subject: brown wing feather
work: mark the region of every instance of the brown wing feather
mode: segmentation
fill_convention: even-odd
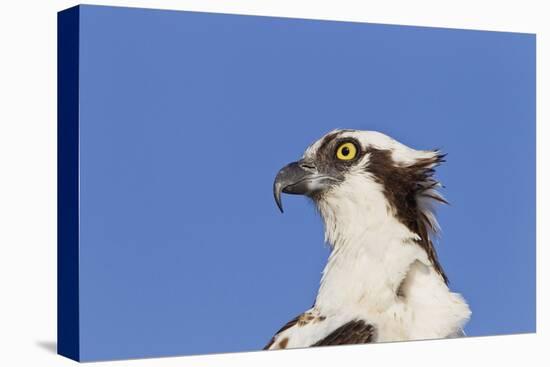
[[[373,326],[364,322],[363,320],[353,320],[341,326],[324,338],[311,345],[312,346],[342,345],[347,344],[362,344],[371,342],[373,340],[375,331]]]
[[[299,321],[303,314],[300,314],[288,322],[276,332],[269,342],[263,349],[266,350],[270,348],[272,346],[276,339],[277,335],[290,328],[297,324],[298,320]]]

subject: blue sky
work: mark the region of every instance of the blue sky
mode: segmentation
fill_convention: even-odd
[[[279,214],[272,197],[272,181],[279,168],[299,157],[307,145],[335,127],[381,131],[418,149],[440,148],[449,155],[437,173],[451,206],[440,208],[439,217],[443,232],[437,249],[453,290],[463,293],[474,313],[465,331],[472,336],[535,331],[535,35],[272,18],[86,6],[81,10],[80,83],[80,234],[81,356],[85,360],[259,350],[282,324],[312,305],[329,248],[323,242],[322,224],[311,203],[302,197],[285,197],[285,215]]]

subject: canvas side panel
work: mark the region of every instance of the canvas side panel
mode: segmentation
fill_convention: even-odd
[[[58,136],[58,228],[58,246],[57,251],[58,273],[57,344],[58,354],[62,355],[75,360],[79,360],[79,126],[79,7],[74,7],[58,13]]]

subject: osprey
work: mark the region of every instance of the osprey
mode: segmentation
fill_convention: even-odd
[[[281,193],[305,195],[313,200],[324,222],[325,238],[331,248],[313,307],[291,320],[278,331],[264,349],[275,349],[453,337],[462,335],[462,329],[472,313],[461,295],[449,291],[447,278],[438,260],[432,238],[439,228],[433,209],[435,203],[447,203],[436,189],[441,186],[434,176],[434,168],[444,161],[444,155],[437,150],[417,150],[410,148],[379,132],[352,130],[334,130],[308,147],[301,159],[282,168],[276,176],[273,187],[275,200],[282,213]]]

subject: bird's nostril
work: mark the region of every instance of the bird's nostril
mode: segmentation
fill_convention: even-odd
[[[300,166],[301,168],[309,170],[314,170],[317,168],[311,163],[301,163]]]

